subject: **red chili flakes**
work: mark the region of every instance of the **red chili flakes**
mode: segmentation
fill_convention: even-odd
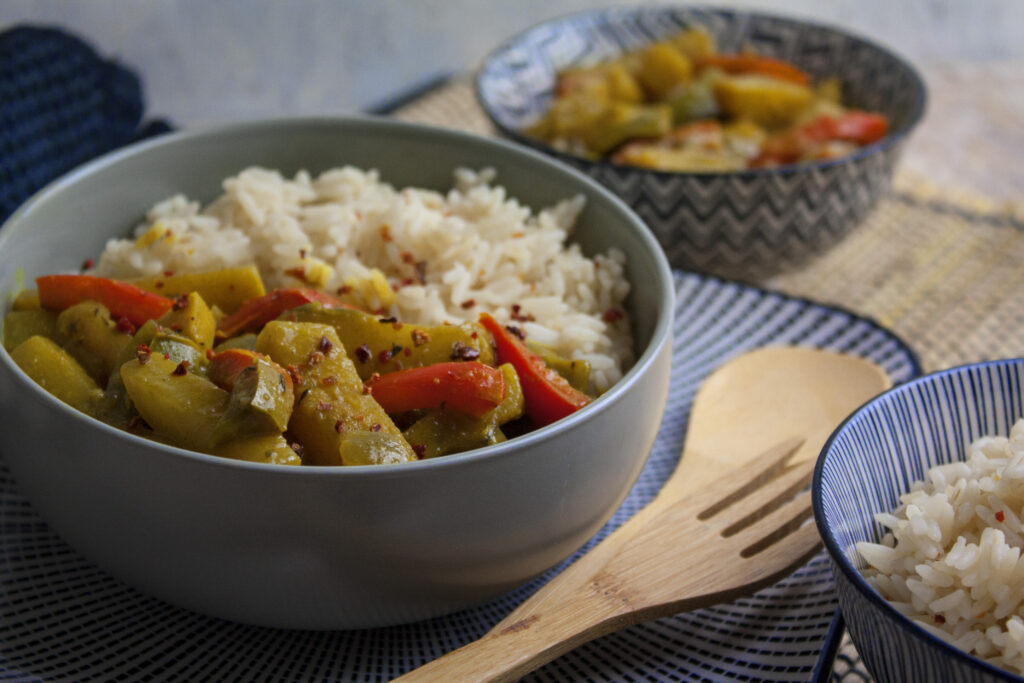
[[[151,358],[151,349],[145,344],[139,344],[136,349],[136,358],[141,365],[145,365]]]
[[[401,330],[404,326],[404,323],[401,322],[396,320],[396,321],[391,324],[393,329],[397,330]]]
[[[624,316],[623,312],[620,310],[612,308],[605,311],[602,317],[605,322],[609,323],[613,323],[623,318]]]
[[[305,283],[308,283],[306,272],[304,267],[294,267],[294,268],[285,269],[284,273],[297,279]]]
[[[461,342],[453,342],[450,359],[457,362],[459,360],[468,361],[476,360],[480,355],[480,351]]]
[[[187,294],[182,294],[174,299],[172,306],[172,310],[177,311],[183,310],[187,307],[189,298]]]
[[[313,350],[307,357],[306,364],[310,366],[314,366],[319,364],[323,361],[325,357],[324,353],[318,350]]]
[[[170,277],[174,276],[175,272],[176,271],[170,270],[166,270],[162,272],[165,277]],[[168,234],[170,234],[170,231],[168,231]]]
[[[411,356],[412,352],[412,349],[406,346],[403,350],[403,354],[407,357]]]
[[[372,357],[372,353],[368,345],[364,343],[355,349],[354,352],[355,357],[362,363],[368,362]]]
[[[415,346],[419,346],[428,343],[431,339],[429,334],[424,330],[416,328],[412,330],[411,335],[412,340]]]
[[[521,340],[525,340],[525,335],[519,327],[511,325],[506,325],[505,328],[509,333]]]
[[[164,282],[159,280],[154,283],[154,287],[157,289],[162,289],[164,286]]]
[[[307,250],[304,248],[300,248],[299,252],[300,258],[300,259],[304,259],[306,258]]]
[[[341,420],[337,420],[334,426],[335,431],[340,434],[341,433],[345,430],[343,422]]]
[[[372,432],[380,432],[382,428],[381,424],[379,423],[374,423],[370,426],[369,430]]]
[[[415,255],[408,251],[403,251],[400,253],[400,257],[403,262],[411,265],[416,263]]]
[[[381,239],[385,242],[392,242],[393,238],[390,232],[390,226],[386,224],[380,225],[380,231]]]
[[[333,404],[328,401],[319,400],[317,404],[317,410],[321,412],[327,412],[333,409]]]
[[[298,366],[291,364],[286,367],[286,369],[295,387],[303,383],[303,377],[298,367]]]
[[[116,322],[116,328],[118,331],[128,335],[134,335],[137,330],[136,325],[122,315]]]
[[[994,515],[997,521],[1002,522],[1006,521],[1005,520],[1005,515],[1003,511],[999,510]]]
[[[459,306],[463,309],[468,309],[473,308],[476,304],[475,299],[470,298],[462,302]]]
[[[511,319],[521,322],[535,321],[535,317],[531,314],[524,314],[521,309],[521,305],[517,304],[513,304],[511,307]]]
[[[419,282],[422,283],[426,281],[426,269],[427,265],[426,261],[419,261],[414,264],[416,275]]]
[[[377,356],[378,362],[382,364],[388,363],[394,355],[391,349],[386,349],[379,352]]]
[[[190,364],[188,360],[182,360],[175,368],[172,372],[172,375],[178,376],[182,376],[186,374],[188,370]]]
[[[320,383],[325,386],[331,386],[337,384],[338,380],[337,376],[333,375],[329,375],[324,377],[320,381]]]
[[[325,335],[320,338],[318,345],[318,350],[325,354],[329,353],[332,350],[333,346],[332,342]]]
[[[216,353],[212,348],[205,350],[205,356],[208,360],[212,360],[212,359],[216,354]]]
[[[352,285],[342,285],[337,288],[336,293],[340,295],[346,295],[352,292]]]
[[[935,615],[934,616],[934,621],[939,624],[943,624],[947,622],[946,621],[945,617],[941,614],[937,614]]]
[[[411,444],[412,449],[418,459],[424,459],[426,454],[426,446],[422,444]]]
[[[89,259],[84,260],[80,269],[84,271],[90,269],[94,266],[95,262],[92,258],[87,258]]]

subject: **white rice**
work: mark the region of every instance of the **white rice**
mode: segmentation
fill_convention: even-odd
[[[569,239],[584,198],[573,197],[535,213],[494,184],[494,170],[456,170],[454,187],[446,193],[413,188],[397,189],[382,181],[377,172],[348,167],[332,169],[316,177],[301,171],[289,180],[274,170],[252,167],[223,182],[224,194],[205,207],[179,194],[155,205],[135,232],[135,239],[111,239],[96,265],[95,274],[124,279],[174,272],[199,272],[256,263],[267,287],[314,286],[415,325],[474,321],[486,310],[501,322],[519,325],[529,339],[551,346],[558,354],[592,363],[592,388],[601,392],[617,381],[633,360],[630,321],[623,304],[630,287],[624,276],[625,256],[616,249],[589,259]]]
[[[900,611],[943,640],[994,664],[1019,674],[1024,673],[1024,536],[1021,519],[1024,514],[1024,420],[1017,421],[1008,437],[986,436],[969,445],[966,461],[935,467],[927,472],[927,481],[915,483],[911,491],[901,497],[901,505],[894,513],[876,515],[876,520],[890,530],[879,544],[858,542],[856,549],[870,567],[863,571],[868,581]]]

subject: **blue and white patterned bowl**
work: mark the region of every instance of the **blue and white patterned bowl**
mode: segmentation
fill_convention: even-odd
[[[904,140],[923,115],[926,97],[925,84],[912,66],[882,46],[833,28],[780,17],[718,9],[664,6],[602,9],[583,12],[546,22],[515,36],[485,58],[476,76],[477,99],[495,126],[507,137],[544,151],[583,170],[624,198],[655,232],[674,266],[746,281],[776,273],[834,245],[862,221],[888,187]],[[584,159],[561,152],[521,132],[550,106],[557,73],[568,66],[605,60],[691,26],[703,26],[715,36],[722,51],[738,51],[749,45],[760,53],[793,61],[817,79],[828,76],[840,77],[848,103],[885,114],[891,121],[891,135],[847,158],[778,168],[716,173],[670,173]]]
[[[893,511],[899,504],[899,497],[932,466],[964,459],[967,445],[980,436],[1006,433],[1024,413],[1024,358],[970,364],[934,373],[895,387],[862,406],[835,431],[821,452],[812,486],[815,518],[833,564],[840,607],[852,638],[869,670],[878,681],[991,681],[1021,679],[950,646],[902,616],[866,582],[859,570],[865,565],[853,548],[858,541],[878,541],[884,531],[873,519],[876,513]]]

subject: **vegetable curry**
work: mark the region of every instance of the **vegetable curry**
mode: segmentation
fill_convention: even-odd
[[[720,172],[842,157],[886,136],[889,122],[883,115],[844,107],[840,80],[831,77],[814,84],[810,75],[791,63],[751,52],[720,53],[711,34],[695,27],[607,62],[564,70],[558,74],[552,107],[526,133],[563,151],[587,158],[665,171],[694,172]]]
[[[558,420],[590,402],[588,362],[559,357],[546,348],[526,341],[520,328],[502,325],[486,313],[474,324],[420,326],[362,310],[315,289],[291,288],[266,292],[255,266],[124,282],[83,274],[47,275],[36,279],[36,290],[21,291],[3,322],[3,343],[17,365],[48,392],[78,410],[130,433],[179,447],[230,458],[285,465],[360,465],[397,463],[447,455],[495,443]]]

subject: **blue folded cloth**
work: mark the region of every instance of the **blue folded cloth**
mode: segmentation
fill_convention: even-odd
[[[47,183],[83,162],[133,141],[169,130],[171,126],[160,120],[142,124],[144,105],[140,79],[131,69],[101,57],[83,40],[64,31],[50,27],[19,26],[0,32],[0,223],[31,195]]]

